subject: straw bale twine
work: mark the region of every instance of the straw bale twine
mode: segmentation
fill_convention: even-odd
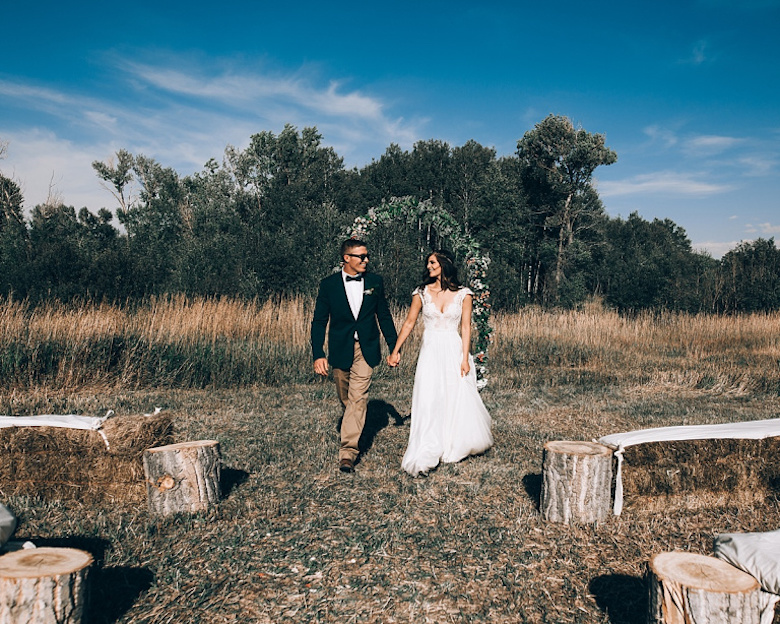
[[[142,457],[147,448],[168,444],[173,441],[172,417],[164,412],[154,415],[116,416],[104,422],[103,429],[109,448],[98,431],[52,427],[16,427],[0,428],[0,494],[37,496],[46,499],[78,500],[87,503],[104,502],[142,502],[147,498]]]

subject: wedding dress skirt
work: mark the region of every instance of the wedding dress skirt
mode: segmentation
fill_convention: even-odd
[[[492,445],[491,419],[479,395],[473,358],[469,355],[470,370],[466,376],[461,376],[462,342],[459,331],[463,298],[472,291],[464,288],[458,292],[453,302],[441,313],[426,291],[415,290],[415,294],[422,298],[424,329],[416,370],[412,400],[410,437],[401,468],[413,475],[427,472],[441,462],[450,463],[457,462],[470,455],[482,453]]]

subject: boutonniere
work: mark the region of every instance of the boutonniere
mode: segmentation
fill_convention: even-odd
[[[369,296],[373,294],[375,289],[373,286],[372,288],[363,290],[363,295],[365,296]]]

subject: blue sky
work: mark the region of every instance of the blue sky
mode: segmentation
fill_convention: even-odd
[[[780,235],[780,0],[686,0],[643,2],[427,2],[361,3],[145,1],[123,4],[88,2],[5,2],[0,50],[0,140],[8,144],[0,170],[21,184],[28,209],[52,196],[78,208],[114,207],[112,196],[101,187],[89,163],[107,159],[120,148],[151,157],[185,175],[199,171],[209,158],[221,159],[225,146],[246,147],[252,134],[266,129],[278,134],[287,122],[300,128],[314,125],[350,168],[378,159],[392,142],[410,150],[416,140],[439,139],[458,147],[471,138],[503,155],[513,155],[518,139],[550,113],[566,116],[589,132],[604,134],[619,162],[595,171],[599,190],[609,215],[626,217],[635,210],[645,219],[668,218],[684,228],[695,246],[717,257],[741,241]]]

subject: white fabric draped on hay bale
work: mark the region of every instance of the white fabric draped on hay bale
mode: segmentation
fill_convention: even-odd
[[[57,427],[98,431],[106,445],[106,449],[110,449],[110,444],[102,429],[104,422],[115,415],[114,410],[109,410],[104,417],[92,417],[72,414],[64,415],[6,416],[0,416],[0,428],[9,427]],[[152,414],[144,414],[148,416],[154,416],[160,412],[162,408],[156,408]]]
[[[618,460],[616,475],[615,495],[613,507],[613,515],[621,515],[623,504],[622,463],[624,449],[629,446],[645,443],[671,441],[713,439],[754,439],[758,440],[773,437],[780,436],[780,418],[745,422],[703,425],[676,426],[646,429],[608,435],[600,438],[596,441],[612,448]]]
[[[13,534],[16,528],[17,522],[16,518],[9,508],[4,505],[0,504],[0,547],[2,547],[10,538]]]
[[[716,557],[753,576],[761,584],[762,594],[762,605],[761,624],[771,624],[774,619],[774,607],[780,599],[780,567],[780,530],[766,532],[726,533],[717,535],[713,543],[713,550]]]
[[[98,432],[101,436],[105,443],[107,448],[110,448],[109,442],[102,430],[103,423],[115,413],[110,409],[104,417],[91,417],[71,414],[67,415],[58,415],[12,416],[0,416],[0,428],[9,427],[58,427],[76,429],[93,430]]]
[[[763,590],[775,594],[780,594],[780,530],[765,532],[727,533],[717,535],[713,543],[713,550],[716,557],[729,563],[754,577],[761,585]]]

